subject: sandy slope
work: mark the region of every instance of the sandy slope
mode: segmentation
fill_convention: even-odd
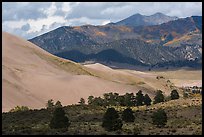
[[[178,70],[160,71],[142,71],[144,72],[134,70],[122,69],[112,69],[99,63],[93,63],[95,64],[91,64],[85,65],[86,67],[91,68],[96,70],[105,72],[109,72],[109,74],[113,75],[113,74],[129,76],[136,78],[139,81],[146,83],[140,86],[146,87],[146,88],[155,90],[159,89],[165,92],[164,93],[164,94],[169,95],[172,89],[169,88],[171,84],[172,83],[173,85],[178,87],[189,86],[202,86],[202,70],[194,70],[182,69]],[[165,78],[163,79],[156,79],[157,76],[162,76]],[[171,83],[170,83],[166,82],[170,79]],[[138,86],[139,84],[135,85]]]
[[[149,89],[152,91],[147,93],[151,94],[158,89],[162,90],[167,96],[170,92],[169,86],[168,88],[166,85],[166,80],[158,80],[156,79],[157,75],[155,74],[144,72],[134,70],[118,69],[115,70],[115,69],[108,68],[108,67],[98,63],[93,64],[85,65],[86,67],[91,68],[96,70],[105,72],[109,72],[110,75],[119,75],[128,76],[134,78],[138,80],[135,86],[138,86]]]
[[[183,69],[179,69],[181,70],[172,71],[172,70],[160,72],[151,72],[156,75],[161,75],[167,78],[177,86],[179,87],[192,86],[200,86],[198,87],[202,86],[202,70],[193,70]]]
[[[104,73],[100,71],[92,70],[73,62],[56,57],[39,48],[35,45],[29,42],[18,37],[12,35],[2,31],[2,45],[3,59],[2,70],[3,74],[2,83],[3,87],[2,100],[2,111],[7,111],[14,107],[18,105],[23,106],[21,105],[27,106],[30,108],[38,108],[45,107],[46,102],[48,99],[52,99],[55,101],[60,100],[62,103],[64,105],[77,103],[81,97],[86,99],[90,95],[98,96],[103,94],[105,92],[117,92],[121,93],[130,92],[135,92],[143,88],[134,85],[126,84],[127,80],[123,80],[122,76],[118,76],[116,75],[112,77],[110,76],[108,71]],[[96,76],[89,76],[89,70],[91,74]],[[133,81],[131,77],[129,81]],[[117,82],[122,81],[124,82]]]

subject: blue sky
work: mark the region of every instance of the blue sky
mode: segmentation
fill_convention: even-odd
[[[151,15],[157,12],[161,12],[167,15],[181,17],[181,18],[188,17],[194,15],[202,15],[202,2],[140,2],[2,2],[2,27],[3,31],[6,31],[24,38],[29,39],[47,32],[51,30],[55,29],[61,26],[75,26],[88,24],[97,25],[102,25],[106,24],[110,22],[116,22],[137,13],[144,15]]]

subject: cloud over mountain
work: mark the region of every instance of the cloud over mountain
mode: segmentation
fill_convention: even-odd
[[[185,17],[195,15],[202,15],[202,2],[185,2],[175,3],[171,2],[167,3],[161,2],[2,2],[2,20],[3,30],[11,33],[16,34],[28,39],[54,29],[59,26],[52,27],[55,22],[59,24],[75,26],[80,25],[89,24],[98,25],[102,25],[109,22],[116,22],[134,14],[139,13],[145,15],[151,15],[157,12],[161,12],[169,16]],[[25,29],[25,25],[30,26],[30,29]],[[47,27],[43,29],[44,25],[48,26]]]

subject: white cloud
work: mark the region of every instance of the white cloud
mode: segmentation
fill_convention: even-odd
[[[102,22],[101,25],[105,25],[111,22],[110,20],[106,20]]]
[[[88,25],[94,25],[92,24],[97,25],[104,25],[110,22],[110,20],[98,19],[92,19],[85,17],[81,17],[79,18],[74,18],[69,20],[69,25],[73,26]]]
[[[70,13],[68,12],[71,12],[72,9],[71,4],[70,2],[63,2],[62,7],[62,11]]]
[[[54,14],[57,10],[57,8],[54,1],[53,3],[52,1],[52,3],[48,9],[43,9],[43,12],[49,17],[53,15],[54,15]]]
[[[16,29],[16,28],[20,28],[27,23],[25,20],[21,20],[17,21],[6,21],[2,23],[4,29],[5,26],[7,26],[7,28]]]
[[[88,24],[98,25],[102,25],[106,24],[110,22],[116,22],[132,15],[138,13],[145,15],[151,15],[157,12],[161,12],[167,15],[171,16],[186,17],[194,15],[202,15],[202,2],[51,2],[2,2],[2,26],[3,30],[26,38],[30,38],[61,26],[64,25],[70,25],[74,26]]]
[[[30,32],[40,31],[42,29],[43,25],[47,25],[49,29],[49,26],[53,24],[55,22],[60,23],[64,23],[68,21],[63,18],[64,17],[58,16],[48,16],[47,18],[35,20],[32,19],[27,21],[30,25],[31,27],[31,29],[27,32],[32,33]]]

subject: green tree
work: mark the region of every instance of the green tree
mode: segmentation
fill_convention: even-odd
[[[58,101],[55,103],[55,107],[62,107],[61,103],[62,102]]]
[[[16,106],[16,107],[10,110],[9,112],[13,112],[24,111],[28,111],[30,109],[26,106]]]
[[[125,106],[126,104],[125,103],[125,99],[124,95],[120,95],[120,97],[119,95],[117,100],[119,105],[121,106]]]
[[[126,93],[124,96],[124,102],[125,106],[134,106],[135,102],[135,97],[133,93]]]
[[[103,99],[100,97],[95,97],[93,100],[92,104],[96,106],[104,106],[104,99]]]
[[[51,127],[49,128],[56,129],[67,128],[71,125],[70,124],[68,117],[65,116],[65,113],[62,107],[57,107],[59,108],[55,108],[55,110],[53,114],[53,116],[51,120],[49,126]]]
[[[153,124],[157,126],[158,127],[164,127],[166,125],[167,121],[167,116],[166,112],[162,109],[158,109],[157,111],[153,113],[152,118]]]
[[[117,111],[113,108],[108,108],[103,117],[102,127],[106,129],[105,130],[109,131],[113,131],[121,129],[123,124],[122,125],[122,121],[119,117],[119,115]]]
[[[122,113],[122,120],[126,122],[134,122],[135,118],[134,114],[133,116],[134,113],[131,108],[130,109],[129,107],[125,109]]]
[[[85,99],[84,98],[80,98],[80,101],[78,102],[80,105],[84,105],[85,103]]]
[[[114,93],[110,92],[111,93],[105,93],[103,94],[104,98],[104,103],[107,105],[117,105],[117,99],[119,94],[118,93]]]
[[[114,105],[119,105],[119,100],[118,102],[119,94],[118,93],[114,93],[113,96],[114,101]]]
[[[162,102],[164,102],[164,96],[161,90],[157,90],[156,95],[154,98],[154,103],[153,101],[154,104]]]
[[[148,95],[149,94],[145,94],[144,99],[144,104],[147,106],[151,105],[152,100],[151,99]]]
[[[94,97],[95,96],[89,96],[88,99],[88,104],[91,105],[93,101]]]
[[[142,106],[144,101],[144,97],[141,90],[139,90],[137,94],[136,92],[136,106]]]
[[[48,101],[46,105],[47,108],[49,109],[54,107],[54,103],[53,99],[52,99],[48,100]]]
[[[171,93],[171,100],[179,99],[179,95],[177,91],[178,90],[172,90]]]

